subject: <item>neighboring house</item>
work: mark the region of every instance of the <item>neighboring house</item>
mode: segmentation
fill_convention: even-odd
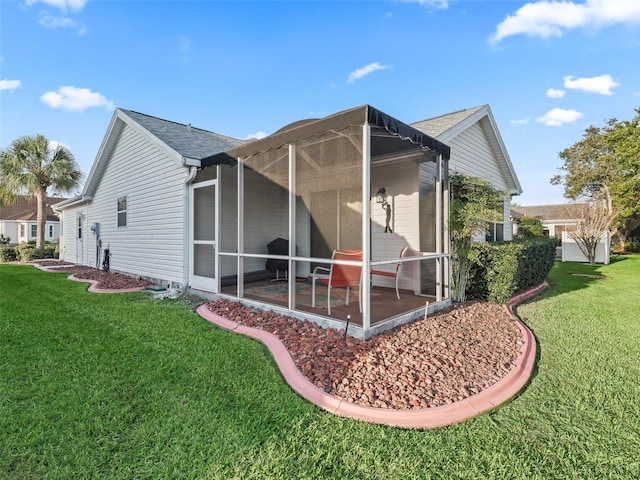
[[[510,208],[512,197],[522,193],[522,189],[492,113],[488,104],[458,111],[411,124],[415,128],[426,133],[451,147],[451,158],[449,164],[449,170],[487,180],[497,188],[505,192],[502,222],[488,222],[486,241],[506,241],[512,239],[512,230]]]
[[[576,230],[576,226],[583,216],[582,210],[589,205],[585,203],[569,203],[565,204],[539,205],[535,206],[513,206],[512,210],[514,218],[528,217],[540,219],[545,235],[556,238],[561,241],[561,245],[558,249],[557,258],[566,261],[586,262],[587,258],[580,250],[576,242],[567,233]],[[608,232],[602,239],[596,250],[596,262],[609,264],[609,253],[610,237]],[[514,236],[517,235],[517,220],[513,225]]]
[[[450,304],[448,234],[448,192],[446,182],[449,160],[457,156],[445,143],[370,106],[365,105],[323,118],[296,122],[263,139],[246,142],[134,112],[117,108],[81,196],[57,205],[63,220],[63,259],[98,267],[108,247],[112,269],[162,283],[185,286],[203,293],[216,294],[343,329],[348,314],[352,323],[349,333],[363,338],[405,322]],[[459,118],[453,140],[473,150],[476,141],[478,164],[461,170],[483,176],[513,194],[520,189],[487,106]],[[357,275],[349,304],[343,289],[318,285],[315,299],[309,280],[321,266],[345,276],[341,264],[372,274]],[[333,260],[334,250],[354,251],[356,260]],[[276,239],[285,251],[271,252],[268,246]],[[459,153],[459,165],[473,155]],[[275,283],[268,281],[277,278],[287,280]],[[332,301],[331,316],[326,301]]]
[[[36,240],[37,236],[37,201],[35,197],[29,196],[20,196],[15,204],[4,205],[0,205],[0,234],[10,239],[9,243],[14,244],[18,244]],[[54,197],[47,197],[45,232],[44,238],[46,242],[57,243],[60,235],[60,222],[58,217],[53,210],[51,206],[65,200],[64,198]]]
[[[580,218],[580,210],[587,204],[581,203],[575,203],[571,204],[559,204],[528,206],[513,206],[512,209],[515,214],[515,217],[519,218],[523,216],[540,219],[543,229],[544,234],[561,240],[563,232],[569,230],[574,230]],[[517,222],[514,222],[514,236],[517,232]]]

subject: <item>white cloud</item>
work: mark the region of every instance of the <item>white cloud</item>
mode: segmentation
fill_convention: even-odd
[[[543,116],[536,119],[537,123],[542,123],[547,126],[560,126],[564,124],[574,122],[583,116],[582,113],[572,109],[566,109],[554,108],[548,112]]]
[[[566,92],[564,90],[549,88],[546,93],[546,96],[550,98],[563,98]]]
[[[525,4],[512,15],[508,15],[496,28],[495,32],[490,38],[490,42],[497,43],[507,37],[520,34],[545,38],[562,36],[564,31],[579,28],[588,28],[597,29],[616,24],[640,24],[640,2],[636,0],[587,0],[582,3],[576,3],[572,1],[554,1],[544,0]]]
[[[76,12],[83,9],[88,0],[27,0],[25,5],[29,6],[33,5],[37,3],[43,3],[50,6],[60,9],[64,11],[72,11]]]
[[[419,4],[428,6],[440,9],[447,9],[448,7],[448,0],[401,0],[408,3],[419,3]]]
[[[633,92],[633,96],[636,97],[640,97],[640,91],[638,92]]]
[[[62,142],[55,140],[50,140],[49,139],[48,144],[49,149],[54,151],[58,149],[59,147],[63,147],[67,149],[67,150],[71,150],[69,146],[66,144]]]
[[[264,138],[269,135],[268,134],[262,131],[259,131],[255,133],[247,136],[246,138],[245,136],[245,140],[256,139],[260,139]]]
[[[61,28],[71,28],[76,27],[76,23],[73,19],[69,17],[55,16],[49,14],[45,11],[41,11],[38,17],[38,23],[39,23],[46,28],[52,29]]]
[[[109,101],[101,94],[90,90],[86,88],[79,88],[72,86],[63,86],[56,92],[51,91],[44,94],[40,97],[43,102],[52,108],[60,108],[72,111],[80,111],[94,107],[103,107],[108,110],[112,110],[115,108],[113,102]]]
[[[374,62],[354,71],[349,74],[347,81],[348,83],[352,83],[377,70],[383,70],[391,67],[381,64],[378,62]]]
[[[0,91],[4,91],[7,90],[12,91],[17,89],[21,87],[21,81],[19,80],[10,80],[2,79],[4,80],[0,80]]]
[[[527,117],[522,119],[511,120],[509,124],[517,126],[521,125],[525,125],[529,123],[530,119],[531,118]]]
[[[595,93],[603,95],[614,95],[611,89],[620,85],[608,74],[589,78],[578,78],[574,80],[572,75],[563,77],[564,83],[564,87],[570,89],[580,90],[587,93]]]

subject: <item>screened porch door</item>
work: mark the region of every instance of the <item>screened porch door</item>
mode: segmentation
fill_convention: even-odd
[[[212,180],[191,185],[190,206],[190,287],[197,289],[215,293],[217,289],[216,275],[217,269],[217,257],[216,252],[218,241],[216,223],[216,194],[217,184],[216,180]]]

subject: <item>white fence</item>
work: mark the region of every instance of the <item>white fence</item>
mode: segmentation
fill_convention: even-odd
[[[584,263],[588,262],[587,257],[583,254],[575,240],[570,237],[566,231],[562,231],[562,262],[580,262]],[[610,235],[607,231],[601,238],[596,248],[595,262],[597,263],[610,264]]]

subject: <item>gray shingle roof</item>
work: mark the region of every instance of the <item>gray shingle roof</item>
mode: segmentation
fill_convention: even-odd
[[[574,203],[572,204],[558,204],[529,206],[512,206],[511,210],[528,217],[539,218],[542,220],[564,220],[580,218],[581,216],[581,209],[583,209],[586,204],[582,203]]]
[[[436,138],[455,126],[484,107],[484,105],[462,110],[417,122],[411,124],[411,126],[427,134]]]
[[[0,205],[0,220],[29,221],[35,221],[37,218],[37,201],[35,197],[27,196],[20,196],[15,203],[11,204]],[[65,198],[55,197],[46,197],[46,211],[47,221],[57,221],[59,220],[50,206],[65,200]]]
[[[119,109],[124,113],[167,145],[184,157],[192,159],[199,160],[217,153],[225,151],[247,142],[187,125],[166,120],[129,110]]]

